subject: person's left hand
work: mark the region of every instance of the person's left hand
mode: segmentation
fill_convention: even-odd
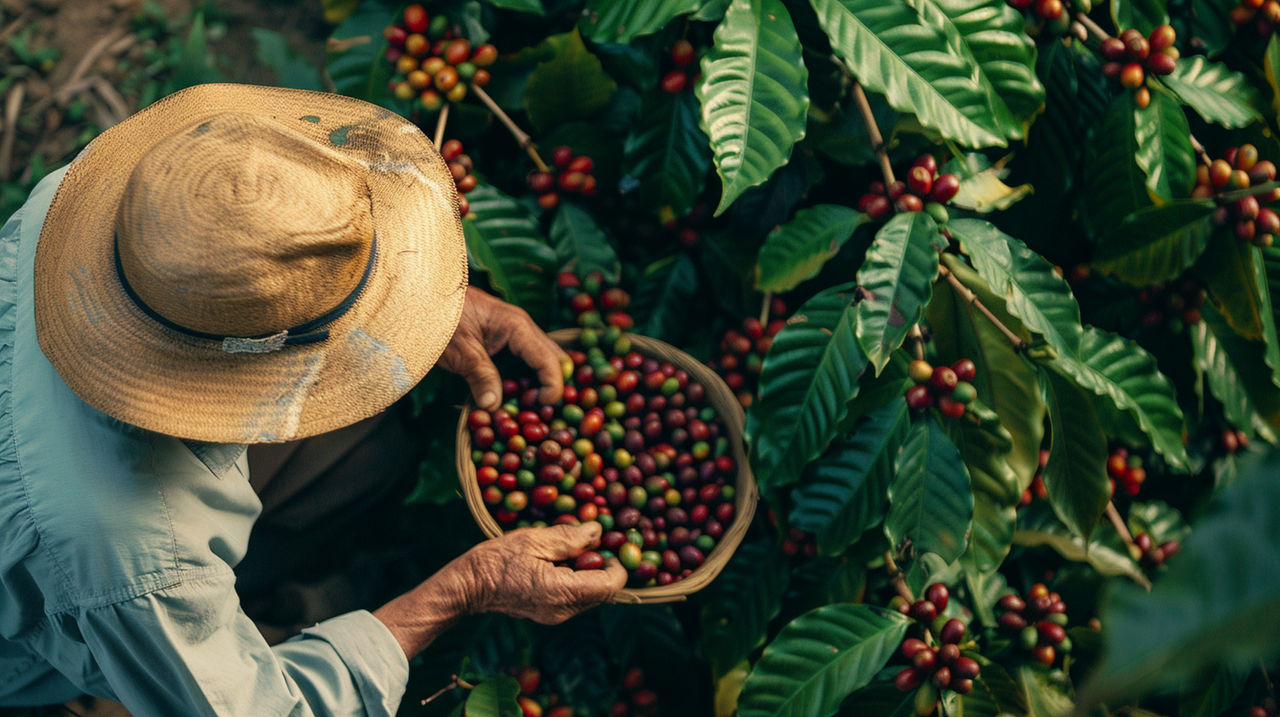
[[[541,386],[540,398],[543,403],[552,404],[560,401],[563,390],[562,361],[568,358],[561,348],[536,325],[524,310],[500,300],[474,287],[468,287],[461,317],[456,331],[438,361],[438,365],[465,378],[469,384],[477,406],[485,410],[495,410],[500,406],[502,397],[501,378],[491,356],[505,347],[535,370]]]

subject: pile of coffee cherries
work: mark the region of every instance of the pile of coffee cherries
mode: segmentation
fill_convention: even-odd
[[[572,272],[564,271],[557,276],[557,284],[573,315],[575,323],[582,327],[599,329],[610,325],[626,331],[634,326],[634,320],[625,310],[630,304],[630,295],[620,287],[608,285],[603,274],[597,271],[589,273],[581,279]]]
[[[1104,58],[1103,73],[1109,77],[1118,77],[1122,86],[1135,90],[1134,101],[1139,108],[1146,108],[1151,100],[1150,90],[1145,86],[1146,74],[1167,75],[1174,71],[1180,53],[1174,45],[1176,33],[1171,25],[1160,25],[1154,29],[1148,37],[1144,37],[1138,30],[1130,28],[1123,31],[1119,37],[1107,37],[1101,44],[1100,50]]]
[[[1073,646],[1065,631],[1068,620],[1065,610],[1065,604],[1056,592],[1051,592],[1042,582],[1031,586],[1026,600],[1014,593],[1004,595],[997,603],[997,609],[1003,612],[997,618],[1001,630],[1016,636],[1016,642],[1022,649],[1030,652],[1032,659],[1046,666],[1053,665],[1058,655],[1069,653]]]
[[[558,191],[580,194],[584,196],[593,196],[596,192],[596,180],[593,174],[594,163],[590,156],[575,155],[569,146],[560,146],[553,150],[551,156],[554,172],[536,170],[528,175],[527,182],[537,195],[537,203],[544,209],[552,209],[558,204],[559,196]]]
[[[465,98],[469,83],[479,87],[487,84],[490,78],[487,68],[497,59],[497,50],[492,44],[484,44],[473,48],[469,40],[458,36],[459,32],[443,14],[430,19],[422,4],[412,4],[403,9],[402,24],[387,25],[383,33],[390,45],[385,58],[395,67],[395,74],[389,82],[389,88],[398,99],[410,100],[417,96],[423,109],[430,111],[439,110],[445,101],[458,102]]]
[[[885,218],[895,210],[899,212],[913,212],[926,211],[938,222],[945,223],[949,217],[945,207],[956,195],[960,186],[959,178],[953,174],[937,175],[937,161],[932,155],[926,154],[917,158],[907,173],[907,181],[896,180],[887,186],[881,181],[872,181],[866,193],[859,198],[856,208],[875,220]]]
[[[1230,148],[1221,158],[1215,160],[1208,166],[1201,165],[1197,167],[1196,183],[1191,196],[1195,198],[1210,198],[1221,192],[1239,190],[1274,180],[1276,176],[1276,166],[1272,161],[1259,159],[1258,150],[1253,144]],[[1261,247],[1269,247],[1280,230],[1280,215],[1265,205],[1280,199],[1280,188],[1257,196],[1246,196],[1218,207],[1211,216],[1215,224],[1232,228],[1238,238]]]
[[[708,362],[709,366],[721,376],[745,409],[755,401],[764,358],[771,347],[774,338],[785,324],[786,306],[782,300],[776,297],[771,300],[770,319],[767,325],[754,317],[745,319],[739,329],[729,329],[719,341],[720,356]]]
[[[1127,495],[1136,496],[1140,490],[1141,484],[1146,480],[1146,472],[1141,457],[1135,454],[1131,454],[1126,447],[1117,447],[1112,450],[1108,457],[1106,465],[1110,484],[1111,494],[1114,495],[1117,487],[1117,480]]]
[[[944,416],[958,418],[965,415],[968,404],[976,398],[976,390],[971,383],[976,375],[976,366],[972,360],[965,358],[957,361],[950,367],[943,366],[935,367],[923,360],[913,360],[908,367],[908,375],[915,384],[904,394],[910,409],[923,411],[935,405]]]
[[[615,555],[630,573],[630,587],[665,585],[680,580],[702,565],[735,517],[735,482],[737,471],[728,430],[708,401],[706,388],[675,365],[633,350],[630,338],[615,326],[604,330],[584,329],[567,354],[564,399],[556,405],[539,404],[538,390],[529,379],[503,381],[504,404],[495,411],[474,410],[468,415],[473,460],[483,501],[502,529],[597,520],[604,529],[599,550],[586,552],[574,563],[577,569],[600,569],[607,558]]]
[[[445,142],[440,149],[441,155],[446,162],[454,180],[457,193],[460,212],[464,218],[470,211],[469,201],[463,196],[473,190],[477,183],[476,177],[472,174],[473,166],[471,158],[463,152],[463,144],[454,138]]]

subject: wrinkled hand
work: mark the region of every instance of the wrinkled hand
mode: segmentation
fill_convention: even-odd
[[[568,560],[597,545],[601,534],[601,524],[592,521],[579,525],[519,529],[479,544],[450,565],[466,577],[467,612],[499,612],[548,624],[562,622],[584,610],[607,601],[626,583],[627,572],[615,558],[608,559],[604,570],[579,570],[553,565],[554,561]]]
[[[478,407],[487,410],[497,409],[502,402],[501,376],[490,357],[505,347],[535,370],[541,386],[540,398],[543,403],[552,404],[560,400],[563,390],[562,360],[567,357],[561,348],[536,325],[525,311],[473,287],[468,287],[460,322],[451,340],[438,361],[438,365],[465,378],[469,384]]]

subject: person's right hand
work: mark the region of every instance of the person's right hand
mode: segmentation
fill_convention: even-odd
[[[464,587],[468,612],[499,612],[548,624],[562,622],[584,610],[607,601],[626,584],[627,572],[615,558],[607,559],[605,569],[579,571],[554,565],[555,561],[570,560],[599,544],[601,529],[600,523],[591,521],[577,526],[562,525],[545,528],[521,528],[477,545],[448,566],[446,570],[455,570]]]

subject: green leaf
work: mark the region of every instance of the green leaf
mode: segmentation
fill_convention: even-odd
[[[1002,181],[1010,170],[991,167],[964,178],[956,195],[950,203],[954,206],[985,214],[999,210],[1006,210],[1031,193],[1033,189],[1030,184],[1023,184],[1012,188]]]
[[[1280,113],[1280,38],[1273,34],[1268,42],[1263,61],[1263,68],[1268,83],[1272,91],[1272,110]]]
[[[784,627],[766,649],[744,684],[739,703],[739,717],[817,717],[833,714],[844,697],[867,684],[893,655],[904,636],[910,621],[896,612],[858,604],[835,604],[819,608],[800,616]]]
[[[972,692],[959,697],[960,710],[955,713],[955,717],[1003,717],[1007,715],[1026,715],[1027,711],[1025,694],[1018,684],[1001,665],[982,658],[979,662],[982,672],[973,681]]]
[[[1205,323],[1239,377],[1239,387],[1249,392],[1249,396],[1264,421],[1271,427],[1280,426],[1280,379],[1277,375],[1277,367],[1280,363],[1275,342],[1247,340],[1232,330],[1219,312],[1211,305],[1202,306],[1202,314]]]
[[[696,266],[687,252],[656,261],[647,267],[638,282],[631,309],[637,323],[637,333],[661,339],[676,339],[688,316],[689,305],[697,291],[699,278]]]
[[[1256,247],[1233,237],[1224,237],[1225,241],[1217,242],[1213,250],[1205,253],[1203,261],[1196,271],[1206,280],[1209,296],[1230,327],[1246,339],[1255,340],[1262,339],[1268,323],[1274,324],[1269,298],[1269,292],[1261,255]]]
[[[1146,185],[1146,177],[1137,164],[1136,158],[1140,150],[1137,139],[1132,98],[1124,93],[1113,98],[1100,123],[1093,128],[1088,137],[1082,175],[1089,179],[1080,186],[1086,227],[1093,236],[1101,236],[1134,212],[1152,204]]]
[[[1212,331],[1208,322],[1203,321],[1190,327],[1190,335],[1195,366],[1204,376],[1210,392],[1222,405],[1223,415],[1227,422],[1236,427],[1261,429],[1265,434],[1275,437],[1270,425],[1277,417],[1274,413],[1264,416],[1263,411],[1270,407],[1280,406],[1280,398],[1275,385],[1270,382],[1247,381],[1237,369],[1233,357],[1229,355]]]
[[[1138,151],[1135,157],[1137,164],[1146,176],[1146,186],[1151,193],[1165,200],[1189,196],[1195,182],[1196,169],[1194,152],[1191,144],[1189,125],[1181,107],[1170,95],[1157,91],[1146,108],[1135,107],[1133,113]]]
[[[1088,564],[1103,575],[1126,577],[1142,586],[1149,586],[1149,581],[1141,570],[1128,555],[1122,554],[1105,545],[1096,542],[1086,543],[1077,536],[1068,534],[1065,528],[1053,523],[1047,523],[1026,527],[1020,523],[1013,537],[1014,544],[1026,547],[1047,546],[1059,553],[1065,559]]]
[[[1067,686],[1059,682],[1050,680],[1047,672],[1026,665],[1017,669],[1016,679],[1022,687],[1028,708],[1026,713],[1035,717],[1063,717],[1074,714],[1072,700],[1066,692]],[[1129,717],[1140,717],[1138,714]]]
[[[393,12],[381,3],[364,2],[359,5],[354,12],[333,31],[329,42],[337,41],[346,48],[340,52],[329,52],[327,56],[327,70],[338,93],[371,102],[388,99],[387,83],[392,74],[391,65],[383,58],[387,45],[382,33],[385,27],[393,23],[395,19]]]
[[[794,483],[806,463],[817,457],[836,434],[837,429],[859,387],[858,379],[868,363],[856,341],[853,284],[843,284],[825,290],[806,302],[775,337],[771,349],[766,356],[760,380],[760,398],[748,411],[747,426],[756,478],[763,491]]]
[[[594,270],[602,272],[609,281],[617,283],[621,268],[617,255],[604,233],[589,213],[571,202],[562,202],[551,227],[551,242],[561,269],[572,269],[581,276]]]
[[[1233,665],[1209,666],[1205,672],[1194,679],[1180,685],[1178,714],[1182,717],[1218,717],[1227,712],[1245,686],[1249,671]]]
[[[262,28],[255,27],[248,30],[256,43],[256,53],[260,62],[276,72],[278,86],[299,89],[319,91],[323,89],[318,68],[309,61],[299,56],[289,47],[283,34]]]
[[[550,309],[552,280],[555,267],[555,253],[542,236],[538,223],[521,204],[489,185],[481,183],[468,196],[474,218],[463,222],[469,256],[477,267],[488,274],[491,286],[506,300],[523,308],[536,320],[545,319]]]
[[[540,0],[486,0],[487,3],[497,8],[510,10],[518,12],[534,14],[540,16],[544,15],[545,11]]]
[[[695,96],[687,92],[673,94],[664,92],[651,95],[642,103],[640,113],[624,143],[624,183],[635,187],[636,196],[641,203],[655,211],[669,206],[676,216],[686,216],[703,189],[711,160],[707,139],[698,124],[698,107]]]
[[[875,682],[851,694],[840,707],[841,711],[835,714],[846,715],[874,715],[878,717],[913,717],[917,714],[914,705],[915,691],[901,692],[890,682]]]
[[[1183,418],[1172,383],[1158,370],[1155,359],[1136,343],[1093,327],[1088,327],[1083,334],[1078,356],[1060,355],[1046,364],[1052,369],[1082,388],[1092,397],[1095,409],[1110,433],[1135,439],[1134,428],[1150,440],[1153,449],[1160,454],[1173,470],[1188,471],[1189,461],[1183,441]]]
[[[1016,477],[1007,460],[1012,444],[1010,435],[993,412],[976,400],[969,404],[969,412],[961,419],[947,422],[946,428],[962,457],[969,474],[974,503],[973,521],[967,548],[961,560],[967,575],[976,576],[991,573],[999,567],[1010,549],[1016,518],[1015,506],[1021,494]]]
[[[628,43],[636,38],[656,32],[668,24],[673,18],[699,10],[700,0],[589,0],[578,27],[586,39],[596,42]]]
[[[821,204],[799,210],[791,220],[771,231],[760,249],[755,271],[755,286],[760,291],[784,293],[816,275],[825,263],[836,254],[857,228],[867,221],[866,215],[851,208],[833,204]]]
[[[1020,13],[1000,4],[983,0],[916,0],[913,6],[902,0],[810,0],[833,49],[866,88],[886,96],[890,106],[901,112],[915,114],[923,125],[969,147],[1002,146],[1024,135],[1024,123],[1043,100],[1044,90],[1033,73],[1035,50],[1024,30]]]
[[[1161,81],[1185,104],[1193,109],[1207,122],[1220,125],[1229,129],[1242,127],[1262,118],[1258,93],[1243,74],[1230,70],[1224,65],[1210,61],[1202,56],[1179,59],[1172,74],[1162,77]]]
[[[934,418],[930,417],[914,424],[896,461],[895,474],[889,488],[890,510],[885,522],[885,532],[893,544],[900,545],[908,538],[912,541],[918,553],[934,552],[949,564],[964,552],[973,516],[974,502],[969,475],[958,450]]]
[[[1106,465],[1108,453],[1107,436],[1091,401],[1078,387],[1053,372],[1042,371],[1040,375],[1041,391],[1048,409],[1050,429],[1050,450],[1048,462],[1041,475],[1053,510],[1072,532],[1087,541],[1110,499],[1110,490]]]
[[[807,94],[808,72],[803,62],[800,42],[787,10],[780,0],[734,0],[714,34],[714,46],[701,61],[702,78],[694,91],[701,104],[701,124],[709,139],[715,165],[724,189],[715,214],[720,215],[744,190],[764,182],[776,169],[788,162],[794,144],[804,137],[809,100]]]
[[[780,553],[770,541],[754,541],[741,545],[719,576],[699,597],[701,601],[700,617],[703,649],[714,675],[722,677],[764,643],[768,625],[779,613],[788,575]]]
[[[520,692],[519,683],[513,678],[505,675],[485,679],[468,692],[465,704],[466,717],[520,717],[522,711],[515,699]]]
[[[591,117],[608,105],[617,89],[617,84],[604,70],[600,60],[586,48],[576,29],[570,32],[549,37],[544,42],[554,53],[551,58],[538,64],[529,76],[524,98],[524,107],[531,123],[542,132],[568,120]]]
[[[1117,35],[1124,29],[1134,28],[1140,31],[1144,37],[1149,36],[1154,28],[1170,22],[1165,0],[1110,0],[1111,15],[1117,29]]]
[[[1102,601],[1101,619],[1106,626],[1104,659],[1080,693],[1083,708],[1118,696],[1180,683],[1207,666],[1218,665],[1243,666],[1280,655],[1280,575],[1280,484],[1274,479],[1280,469],[1280,459],[1274,454],[1244,470],[1235,483],[1220,491],[1150,594],[1118,584]]]
[[[894,459],[908,432],[910,421],[905,401],[899,398],[888,405],[865,416],[848,436],[834,444],[828,453],[809,465],[799,486],[791,492],[792,508],[789,520],[791,526],[816,535],[819,549],[824,554],[838,554],[884,517],[888,488],[893,472]]]
[[[1018,240],[1005,234],[988,222],[974,219],[958,219],[950,222],[947,227],[972,261],[974,268],[996,294],[1004,296],[1008,311],[1021,320],[1027,329],[1040,335],[1060,353],[1071,355],[1076,353],[1082,331],[1079,308],[1065,281],[1054,273],[1052,265]]]
[[[1141,209],[1128,216],[1100,239],[1093,265],[1139,287],[1176,278],[1193,265],[1204,251],[1214,230],[1211,216],[1216,204],[1210,199],[1184,199]]]
[[[1147,533],[1157,545],[1172,540],[1183,540],[1190,531],[1190,528],[1179,511],[1161,500],[1150,500],[1145,502],[1135,502],[1130,507],[1126,522],[1131,534]]]
[[[931,295],[932,283],[938,274],[938,229],[933,219],[925,212],[898,213],[878,231],[857,274],[857,281],[865,297],[858,307],[857,337],[859,344],[879,375],[895,349],[901,345],[911,327],[918,322]]]

